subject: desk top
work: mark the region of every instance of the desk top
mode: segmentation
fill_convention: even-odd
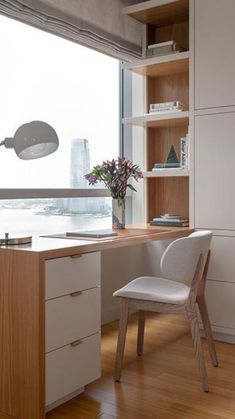
[[[34,237],[31,244],[11,246],[0,246],[0,252],[9,252],[13,253],[18,252],[35,252],[40,254],[43,259],[49,259],[57,257],[87,253],[109,249],[113,249],[121,247],[137,245],[146,243],[152,241],[170,239],[175,239],[189,235],[194,230],[189,228],[175,227],[154,227],[147,225],[132,225],[122,230],[118,230],[118,236],[109,237],[100,239],[90,239],[78,238],[80,239],[68,238]]]

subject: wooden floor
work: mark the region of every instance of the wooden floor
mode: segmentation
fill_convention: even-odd
[[[210,390],[208,394],[201,391],[198,373],[194,356],[192,343],[187,324],[184,319],[179,316],[154,314],[147,318],[144,354],[141,358],[136,355],[136,316],[132,317],[129,324],[122,379],[121,383],[114,383],[112,378],[117,336],[117,322],[107,325],[103,329],[102,347],[103,367],[102,378],[87,387],[85,394],[77,397],[49,413],[46,419],[96,419],[111,419],[115,418],[124,419],[235,419],[235,345],[216,342],[216,346],[219,360],[219,368],[213,368],[210,364],[205,340],[203,338],[203,346],[207,361],[209,385]]]

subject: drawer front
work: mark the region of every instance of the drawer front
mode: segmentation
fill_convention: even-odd
[[[46,406],[47,406],[66,396],[100,377],[101,373],[100,344],[100,334],[96,334],[85,339],[77,346],[73,346],[69,345],[55,351],[51,352],[46,355]]]
[[[46,299],[49,299],[69,294],[70,293],[95,287],[100,285],[100,253],[98,252],[88,254],[84,254],[77,258],[67,257],[50,260],[46,261],[45,268],[45,293]]]
[[[95,288],[81,292],[51,300],[45,302],[46,320],[46,352],[59,348],[72,342],[75,340],[83,338],[93,334],[99,331],[101,322],[100,319],[100,288]]]
[[[213,236],[211,247],[211,257],[208,274],[208,279],[216,280],[221,281],[235,282],[235,237]]]
[[[206,287],[206,299],[208,307],[209,314],[212,325],[221,327],[230,328],[235,328],[235,292],[235,283],[229,283],[216,281],[212,281],[208,280]]]

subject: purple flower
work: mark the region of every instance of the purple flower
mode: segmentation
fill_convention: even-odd
[[[132,184],[128,183],[128,180],[132,178],[137,181],[142,178],[143,178],[143,174],[138,165],[134,165],[129,159],[118,157],[115,161],[115,159],[104,161],[99,165],[94,166],[90,173],[85,175],[85,179],[87,179],[90,185],[94,185],[98,182],[103,182],[109,190],[113,198],[125,198],[127,188],[129,188],[134,191],[136,191]]]

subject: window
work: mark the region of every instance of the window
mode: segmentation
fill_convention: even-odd
[[[110,199],[105,197],[73,198],[60,194],[59,189],[70,188],[89,188],[83,176],[95,164],[119,155],[120,115],[120,61],[61,38],[39,30],[0,15],[0,34],[2,41],[0,47],[1,60],[0,81],[1,100],[0,105],[1,122],[0,127],[0,139],[13,136],[17,128],[24,123],[34,120],[41,120],[51,124],[58,134],[60,145],[57,152],[42,159],[30,161],[21,161],[12,150],[0,147],[0,202],[1,230],[12,229],[15,220],[19,220],[20,230],[41,233],[51,230],[58,231],[57,220],[60,230],[69,224],[80,227],[86,227],[98,225],[106,225],[110,222],[111,208]],[[45,200],[42,195],[40,199],[31,199],[3,200],[4,188],[9,188],[8,195],[12,199],[17,188],[51,188],[58,191]],[[52,229],[52,219],[56,221]]]

